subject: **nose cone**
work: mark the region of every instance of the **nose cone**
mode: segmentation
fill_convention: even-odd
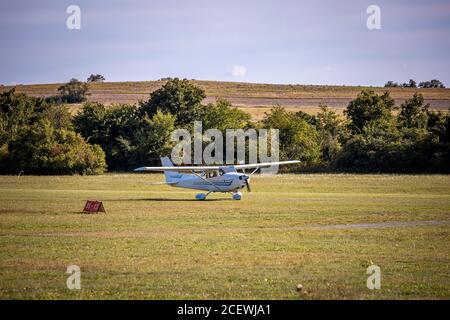
[[[248,180],[251,178],[247,175],[242,175],[239,177],[240,179],[246,181],[244,180]]]

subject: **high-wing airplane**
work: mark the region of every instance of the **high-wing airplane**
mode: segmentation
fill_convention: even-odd
[[[246,187],[250,193],[251,189],[249,181],[251,174],[255,173],[258,169],[270,167],[276,165],[281,165],[299,163],[300,161],[296,160],[276,162],[218,166],[175,166],[167,156],[161,159],[162,167],[141,167],[134,170],[136,172],[162,171],[165,175],[165,184],[176,187],[207,191],[207,193],[200,193],[196,195],[196,200],[205,200],[208,195],[214,192],[231,193],[234,200],[241,200],[242,196],[240,190]],[[245,174],[245,169],[254,169],[250,174]],[[244,172],[240,173],[236,170],[241,170]]]

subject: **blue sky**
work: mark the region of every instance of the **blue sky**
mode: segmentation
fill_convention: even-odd
[[[421,81],[437,78],[450,87],[450,1],[403,1],[355,0],[349,1],[239,0],[217,1],[213,0],[93,1],[46,1],[2,0],[0,4],[0,31],[2,47],[0,51],[0,84],[64,82],[73,77],[84,80],[92,73],[102,73],[108,81],[129,81],[154,80],[166,76],[210,80],[239,81],[245,82],[356,85],[382,85],[389,80],[404,82],[411,78]],[[66,8],[73,4],[81,7],[81,30],[69,30],[66,26]],[[381,30],[369,30],[366,25],[367,16],[366,9],[373,3],[381,8]]]

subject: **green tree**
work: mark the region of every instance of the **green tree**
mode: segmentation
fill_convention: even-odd
[[[80,81],[76,79],[72,78],[68,83],[61,85],[58,89],[60,97],[61,102],[66,103],[79,103],[85,101],[88,90],[88,84]]]
[[[430,81],[430,87],[433,88],[445,88],[444,84],[440,81],[436,79],[434,79]]]
[[[47,105],[43,99],[39,98],[30,97],[24,94],[18,93],[15,92],[15,88],[8,91],[0,92],[0,114],[2,126],[2,133],[0,137],[0,144],[4,144],[15,139],[17,135],[23,127],[33,124],[41,119],[44,111]]]
[[[314,165],[319,164],[321,153],[318,134],[315,128],[305,120],[296,116],[297,115],[287,112],[284,108],[278,107],[274,107],[270,112],[265,114],[262,124],[265,128],[279,129],[280,159],[296,159],[301,160],[303,166]]]
[[[399,87],[399,84],[397,82],[389,81],[383,86],[386,87]]]
[[[159,158],[162,156],[169,156],[173,145],[171,138],[171,134],[175,127],[175,116],[169,113],[164,113],[158,110],[156,114],[151,118],[145,116],[141,126],[134,131],[130,139],[125,139],[121,137],[119,140],[124,153],[129,155],[130,158],[129,163],[134,166],[139,166],[151,164],[159,164]]]
[[[202,101],[206,96],[203,90],[191,84],[188,80],[175,78],[175,79],[169,81],[161,88],[151,93],[148,101],[141,103],[141,110],[151,118],[158,110],[160,110],[165,113],[170,113],[176,116],[176,125],[192,125],[192,123],[197,117],[200,111]]]
[[[322,158],[325,163],[330,163],[336,158],[349,135],[345,121],[342,117],[334,111],[329,109],[326,105],[320,105],[320,110],[315,117],[315,126],[318,131],[321,149]]]
[[[67,107],[65,106],[52,105],[48,105],[43,112],[43,117],[49,120],[55,129],[62,129],[75,130],[72,122],[72,117]]]
[[[99,74],[91,74],[87,79],[87,81],[88,83],[93,82],[101,82],[105,81],[105,77],[103,75]]]
[[[436,79],[432,79],[434,80],[428,81],[420,82],[418,87],[421,88],[445,88],[444,84],[440,81]]]
[[[203,124],[203,130],[214,128],[225,132],[226,129],[244,129],[249,123],[251,118],[249,114],[235,107],[233,107],[229,101],[223,99],[219,99],[214,103],[210,103],[199,110],[197,120],[201,120]]]
[[[429,109],[430,105],[428,104],[424,105],[424,99],[422,94],[415,93],[413,97],[407,100],[402,104],[401,103],[400,112],[398,115],[398,121],[400,126],[410,128],[414,128],[423,129],[427,127]]]
[[[353,171],[372,172],[395,172],[400,169],[404,169],[401,165],[401,159],[399,156],[399,151],[403,144],[401,135],[394,122],[389,123],[373,121],[368,123],[362,128],[361,132],[352,136],[346,143],[333,164],[334,169],[341,169]]]
[[[408,87],[412,88],[416,88],[417,86],[417,84],[415,80],[411,79],[410,78],[408,85]]]
[[[439,168],[438,172],[450,172],[450,107],[448,111],[445,115],[441,112],[436,112],[428,110],[427,114],[428,118],[427,127],[429,133],[434,144],[438,143],[440,150],[434,152],[430,154],[435,157],[440,157],[440,163],[436,160],[438,169]]]
[[[393,118],[392,112],[395,107],[394,101],[390,96],[389,92],[386,92],[380,96],[371,90],[364,90],[358,94],[357,98],[351,101],[350,102],[347,108],[344,112],[350,121],[350,129],[355,133],[359,132],[367,125],[374,121],[380,122],[381,121],[385,121],[389,122]]]
[[[105,151],[110,160],[111,166],[112,168],[121,169],[129,169],[132,164],[129,163],[129,156],[123,152],[121,141],[123,139],[131,139],[135,130],[141,126],[142,121],[139,117],[137,107],[133,105],[117,105],[108,109],[106,120],[106,123],[108,135],[108,144],[106,147]]]
[[[301,110],[297,112],[296,111],[295,116],[306,121],[310,124],[314,126],[315,126],[318,124],[318,120],[316,116],[312,115],[309,114]]]
[[[108,133],[109,134],[106,120],[107,116],[107,109],[103,104],[99,103],[89,103],[84,104],[81,111],[74,116],[72,121],[76,132],[80,133],[87,141],[91,143],[98,144],[104,148],[109,144],[107,142],[109,138]]]
[[[129,169],[130,165],[129,160],[129,155],[123,151],[123,141],[131,140],[135,130],[141,126],[142,120],[139,114],[137,106],[131,105],[116,105],[107,109],[105,106],[99,103],[86,103],[81,111],[74,117],[73,122],[76,129],[88,142],[100,145],[105,152],[109,169]]]

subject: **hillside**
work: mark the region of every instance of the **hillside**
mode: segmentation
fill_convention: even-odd
[[[311,113],[316,112],[320,104],[325,104],[340,111],[346,107],[349,101],[355,97],[361,90],[369,87],[351,86],[290,85],[244,83],[234,82],[204,81],[191,80],[194,84],[204,89],[207,95],[205,103],[213,101],[218,98],[224,98],[251,113],[254,118],[259,118],[273,106],[279,105],[293,111],[301,110]],[[143,81],[139,82],[114,82],[94,83],[90,84],[90,94],[88,101],[97,101],[108,105],[115,103],[134,103],[148,98],[149,93],[161,87],[166,81]],[[389,91],[398,104],[410,97],[417,91],[423,94],[427,103],[431,105],[432,109],[446,111],[450,106],[450,89],[385,88],[381,87],[371,87],[369,88],[379,93]],[[59,83],[51,84],[17,85],[17,91],[36,96],[48,96],[56,94]],[[1,86],[0,90],[8,90],[13,86]]]

